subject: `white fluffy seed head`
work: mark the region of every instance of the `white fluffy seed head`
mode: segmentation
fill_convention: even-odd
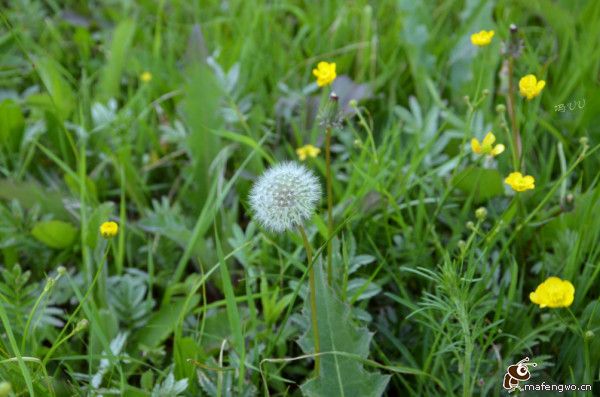
[[[321,187],[317,177],[304,166],[293,162],[287,162],[276,165],[269,169],[256,181],[251,190],[250,197],[250,203],[256,219],[266,228],[275,232],[282,232],[302,224],[311,217],[321,196]]]

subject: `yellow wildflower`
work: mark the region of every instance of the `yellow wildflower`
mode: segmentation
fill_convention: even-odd
[[[549,277],[536,288],[535,292],[531,292],[529,296],[531,301],[535,304],[537,304],[542,308],[548,307],[553,308],[568,307],[572,304],[574,297],[575,289],[571,282],[555,277]]]
[[[112,221],[108,221],[101,224],[100,229],[100,234],[105,238],[111,238],[117,235],[119,227],[117,223]]]
[[[153,76],[152,75],[150,72],[146,71],[140,75],[140,80],[145,83],[147,83],[151,81]]]
[[[486,46],[490,44],[495,32],[492,30],[488,31],[482,30],[480,32],[472,34],[470,38],[473,45],[480,46]]]
[[[296,149],[296,152],[300,160],[302,161],[306,160],[307,157],[311,157],[314,158],[318,156],[321,150],[318,148],[312,145],[308,144],[309,145],[306,145]]]
[[[496,139],[495,135],[490,131],[486,135],[481,143],[475,138],[471,139],[471,147],[474,153],[479,154],[486,154],[492,156],[496,156],[500,154],[505,150],[505,145],[501,144],[494,146],[493,145]]]
[[[524,176],[519,172],[513,172],[503,181],[507,184],[514,190],[518,192],[521,192],[535,188],[535,180],[533,176]]]
[[[532,74],[528,74],[520,79],[519,84],[520,94],[528,100],[530,100],[539,95],[545,86],[545,80],[537,80],[536,76]]]
[[[335,80],[336,76],[336,64],[332,63],[324,62],[323,61],[318,63],[317,68],[313,69],[313,74],[317,79],[317,86],[322,87],[331,84]]]

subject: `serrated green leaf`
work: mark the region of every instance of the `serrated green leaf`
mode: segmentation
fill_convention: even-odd
[[[309,397],[327,396],[360,397],[370,397],[381,396],[385,390],[390,377],[376,372],[367,372],[359,359],[368,357],[372,334],[367,328],[354,325],[352,321],[350,307],[338,299],[335,293],[328,285],[320,264],[315,264],[316,291],[317,303],[317,319],[321,352],[335,352],[344,353],[349,355],[329,354],[321,355],[319,376],[308,380],[301,387],[302,394]],[[299,343],[304,352],[308,354],[314,353],[312,330],[310,329],[300,338]],[[306,324],[310,324],[310,305],[307,298],[305,305],[304,314],[307,319]]]
[[[72,224],[58,220],[52,220],[48,221],[42,221],[35,224],[31,232],[32,235],[38,240],[51,248],[60,249],[66,248],[72,245],[77,235],[77,229]]]
[[[474,166],[470,166],[456,175],[453,180],[453,185],[468,194],[472,194],[475,202],[481,202],[489,199],[495,196],[501,195],[504,191],[503,186],[503,179],[501,175],[497,170],[483,168]]]

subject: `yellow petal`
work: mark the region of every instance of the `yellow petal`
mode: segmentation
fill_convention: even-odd
[[[471,141],[471,147],[473,152],[477,154],[481,154],[481,146],[478,140],[474,138]]]
[[[305,152],[304,148],[299,148],[295,150],[300,160],[303,161],[306,159],[306,150]]]
[[[529,296],[531,302],[537,304],[539,304],[539,302],[537,294],[535,292],[531,292]]]
[[[538,92],[539,93],[545,86],[545,81],[543,80],[539,80],[541,81],[538,81],[536,88]]]
[[[487,133],[483,140],[482,145],[483,146],[490,146],[495,142],[496,138],[494,134],[491,131]]]
[[[498,144],[492,149],[491,154],[494,156],[496,156],[500,154],[505,150],[505,146],[502,144]]]

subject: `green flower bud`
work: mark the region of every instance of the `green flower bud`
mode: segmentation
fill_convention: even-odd
[[[10,395],[12,391],[12,386],[9,382],[3,381],[4,382],[0,382],[0,397],[6,397]]]
[[[55,283],[55,279],[52,277],[48,277],[46,284],[44,288],[44,292],[48,292],[54,285]]]
[[[487,215],[487,209],[484,207],[480,207],[475,211],[475,215],[477,219],[482,221],[486,219]]]
[[[84,330],[88,327],[89,323],[90,322],[86,319],[81,319],[77,324],[75,328],[75,332],[80,332]]]

